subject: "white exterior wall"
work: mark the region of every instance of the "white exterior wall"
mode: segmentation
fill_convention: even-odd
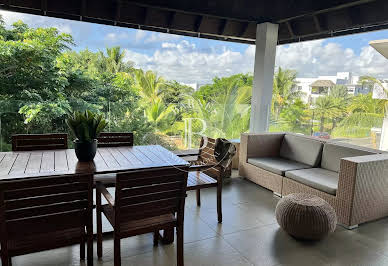
[[[297,84],[297,86],[301,88],[301,91],[305,93],[304,94],[302,98],[304,102],[308,102],[309,98],[311,97],[316,98],[321,96],[319,95],[312,95],[311,93],[311,89],[310,85],[314,82],[318,80],[329,80],[338,85],[343,85],[347,87],[348,89],[349,94],[355,95],[355,89],[357,84],[358,86],[359,76],[353,76],[352,73],[348,72],[339,72],[334,76],[320,76],[313,78],[296,78]]]

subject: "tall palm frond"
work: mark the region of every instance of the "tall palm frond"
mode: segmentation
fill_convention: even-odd
[[[279,116],[279,115],[283,108],[284,108],[290,104],[296,99],[301,97],[303,93],[297,88],[296,83],[297,85],[296,78],[296,72],[292,70],[287,70],[289,69],[283,70],[280,66],[275,74],[273,85],[273,91],[272,106],[271,108],[276,120]]]
[[[157,74],[151,71],[144,72],[143,70],[139,69],[135,71],[135,76],[137,84],[137,86],[142,97],[146,102],[155,102],[161,99],[161,90],[165,83],[164,79],[159,76],[158,78]]]

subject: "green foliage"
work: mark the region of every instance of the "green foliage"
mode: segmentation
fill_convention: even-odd
[[[355,127],[351,128],[347,127],[338,127],[334,129],[331,134],[331,137],[336,138],[340,137],[353,138],[362,138],[369,137],[371,132],[371,128],[369,127]]]
[[[282,110],[290,105],[295,100],[301,98],[302,92],[297,89],[296,82],[296,72],[292,70],[287,69],[283,70],[280,66],[275,74],[273,87],[272,108],[272,113],[275,120],[279,119],[279,116]]]
[[[305,104],[301,99],[297,99],[286,108],[284,108],[280,114],[281,121],[282,121],[287,125],[287,129],[282,131],[286,131],[302,133],[308,134],[309,133],[308,128],[310,125],[310,112],[309,112],[307,104]]]
[[[17,133],[32,133],[65,132],[69,130],[65,122],[67,114],[77,111],[69,120],[69,126],[79,139],[90,141],[102,130],[96,123],[111,131],[122,131],[133,132],[135,144],[161,144],[172,149],[183,148],[176,136],[183,136],[190,122],[193,132],[199,132],[212,137],[239,138],[241,133],[248,131],[251,108],[250,104],[252,91],[253,76],[249,74],[238,74],[227,77],[215,77],[212,82],[196,90],[175,81],[168,81],[154,72],[135,69],[122,48],[112,47],[96,52],[87,49],[80,51],[70,50],[74,45],[71,35],[59,33],[56,28],[32,28],[20,21],[13,24],[12,28],[6,28],[0,18],[0,95],[1,143],[2,149],[9,149],[11,135]],[[364,137],[368,135],[371,127],[381,127],[386,101],[373,99],[371,94],[350,96],[345,86],[334,86],[327,96],[318,98],[311,106],[302,101],[303,94],[297,87],[296,74],[293,70],[278,68],[275,74],[271,109],[272,113],[270,131],[290,131],[309,134],[312,126],[314,131],[330,131],[333,136],[349,137],[354,136]],[[381,85],[378,80],[371,77],[363,77],[360,81],[370,86]]]
[[[102,115],[98,115],[91,112],[87,110],[83,113],[79,112],[74,112],[74,114],[67,119],[66,118],[66,122],[69,127],[77,139],[82,142],[91,142],[97,138],[99,134],[103,131],[107,124]]]
[[[201,89],[188,98],[187,104],[189,108],[184,117],[185,119],[196,118],[192,120],[193,132],[199,132],[205,129],[204,134],[213,137],[234,138],[238,138],[240,134],[247,131],[249,126],[251,90],[251,80],[248,75],[238,74],[230,77],[222,78],[214,78],[214,83],[206,86],[205,89]],[[184,125],[181,122],[181,129]],[[206,123],[204,128],[203,121]]]
[[[335,98],[340,98],[345,100],[349,98],[350,96],[348,92],[348,90],[346,86],[342,85],[334,85],[330,90],[329,95]]]

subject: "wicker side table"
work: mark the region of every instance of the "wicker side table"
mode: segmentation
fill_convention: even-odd
[[[336,214],[332,206],[320,197],[308,194],[298,193],[287,195],[278,202],[275,213],[277,221],[281,228],[294,237],[299,239],[314,240],[318,240],[324,238],[330,233],[334,232],[337,222]]]

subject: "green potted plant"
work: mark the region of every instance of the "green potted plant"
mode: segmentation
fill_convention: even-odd
[[[102,115],[97,115],[87,110],[84,113],[80,112],[76,112],[66,120],[66,122],[70,129],[72,131],[76,138],[74,141],[74,146],[76,155],[79,161],[91,161],[94,159],[97,149],[97,138],[99,134],[103,131],[107,124]]]

